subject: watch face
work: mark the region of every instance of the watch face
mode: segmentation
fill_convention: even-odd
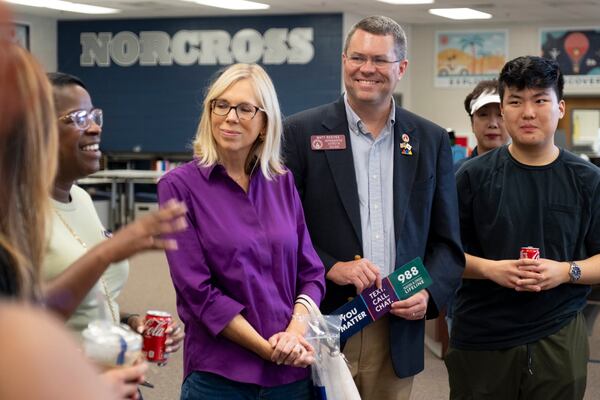
[[[581,275],[581,270],[579,266],[575,263],[571,263],[569,274],[571,278],[571,282],[574,282],[580,279]]]

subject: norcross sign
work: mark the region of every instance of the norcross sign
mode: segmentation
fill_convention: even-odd
[[[137,64],[141,66],[200,65],[225,65],[237,62],[271,64],[307,64],[314,58],[313,35],[313,28],[305,27],[291,28],[270,28],[262,34],[255,29],[241,29],[232,36],[225,30],[180,30],[171,37],[168,33],[161,31],[140,31],[139,35],[129,31],[122,31],[115,34],[111,32],[81,32],[80,37],[81,51],[80,62],[81,67],[109,67],[113,61],[118,66],[127,67]]]

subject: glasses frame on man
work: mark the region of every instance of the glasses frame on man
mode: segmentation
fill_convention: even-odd
[[[103,110],[99,108],[95,108],[89,111],[87,110],[76,110],[59,117],[58,120],[64,122],[69,123],[73,123],[75,127],[79,130],[85,131],[90,128],[92,122],[99,127],[103,127]]]
[[[238,119],[248,121],[253,119],[259,111],[266,112],[266,110],[249,103],[244,102],[238,104],[234,106],[230,105],[227,101],[218,99],[213,99],[210,103],[210,107],[212,112],[216,115],[221,116],[226,116],[230,114],[231,109],[234,109]],[[240,107],[251,107],[253,110],[252,115],[247,111],[241,110],[240,112]],[[222,107],[216,108],[218,103]],[[224,111],[226,107],[227,111]]]
[[[387,67],[392,64],[397,63],[403,60],[388,60],[382,57],[377,56],[375,57],[371,57],[359,54],[353,54],[351,55],[346,55],[347,60],[352,66],[357,67],[361,67],[370,61],[372,65],[378,68],[383,68]]]

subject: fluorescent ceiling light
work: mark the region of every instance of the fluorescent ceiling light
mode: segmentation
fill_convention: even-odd
[[[233,10],[257,10],[266,9],[270,8],[270,5],[251,1],[243,0],[184,0],[186,1],[208,6],[221,8]]]
[[[88,14],[107,14],[118,13],[122,10],[117,9],[88,5],[59,0],[5,0],[10,3],[27,6],[45,8],[63,11]]]
[[[378,1],[391,4],[400,5],[405,5],[424,4],[430,4],[434,3],[434,0],[378,0]]]
[[[438,9],[432,9],[428,10],[429,13],[435,15],[440,16],[446,18],[457,20],[480,19],[488,19],[493,18],[491,14],[483,12],[468,8],[442,8]]]

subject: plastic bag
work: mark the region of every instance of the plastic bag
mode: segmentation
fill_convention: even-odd
[[[302,295],[297,299],[311,311],[307,321],[307,331],[304,338],[315,348],[315,362],[312,366],[312,378],[318,400],[360,400],[360,396],[350,372],[346,359],[340,350],[339,339],[340,335],[341,319],[340,315],[322,315],[318,308],[308,296]]]

